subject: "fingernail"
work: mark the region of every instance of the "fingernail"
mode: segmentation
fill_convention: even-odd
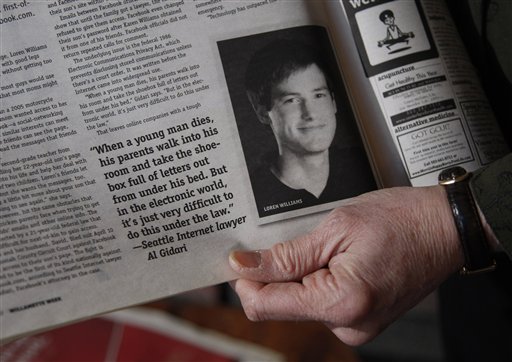
[[[261,262],[261,256],[260,252],[256,251],[233,251],[230,255],[231,259],[241,268],[256,268],[260,266]]]

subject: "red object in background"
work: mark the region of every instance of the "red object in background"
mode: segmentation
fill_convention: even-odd
[[[36,335],[22,338],[4,345],[0,346],[1,362],[34,361],[68,362],[121,361],[157,361],[202,362],[206,361],[217,362],[225,362],[236,361],[231,358],[202,348],[176,338],[131,324],[114,321],[107,319],[97,318]]]

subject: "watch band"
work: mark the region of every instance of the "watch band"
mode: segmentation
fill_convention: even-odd
[[[461,274],[466,275],[470,275],[494,270],[496,265],[494,258],[492,256],[480,219],[476,205],[469,187],[469,180],[473,174],[467,172],[463,167],[453,167],[442,172],[439,176],[439,184],[444,186],[458,232],[464,254],[465,264],[461,270]]]

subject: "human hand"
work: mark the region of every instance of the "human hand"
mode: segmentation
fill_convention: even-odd
[[[443,281],[462,266],[464,261],[452,215],[443,188],[436,186],[423,188],[391,188],[365,194],[349,200],[346,205],[332,211],[323,222],[308,234],[290,241],[277,244],[268,250],[250,251],[233,251],[230,256],[230,265],[242,277],[233,283],[248,318],[254,321],[273,319],[280,320],[314,320],[323,322],[344,342],[351,345],[358,345],[369,341],[381,332],[385,327],[428,295]]]

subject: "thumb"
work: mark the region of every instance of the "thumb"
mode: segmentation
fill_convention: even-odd
[[[326,243],[323,237],[326,234],[315,231],[307,235],[303,236],[296,239],[274,245],[272,248],[263,250],[249,251],[235,250],[230,253],[229,261],[232,268],[243,278],[266,283],[275,282],[281,282],[299,280],[304,276],[310,273],[326,266],[331,256],[331,251],[325,247]]]

